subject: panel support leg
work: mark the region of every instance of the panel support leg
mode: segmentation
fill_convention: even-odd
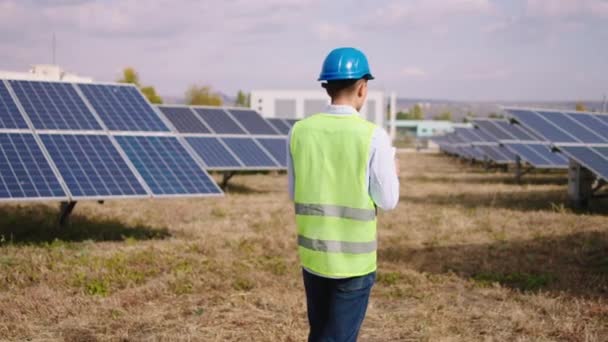
[[[222,190],[226,191],[226,189],[230,180],[236,173],[237,172],[231,171],[229,172],[224,172],[223,174],[223,178],[221,183],[220,186]]]
[[[517,184],[521,184],[521,180],[523,175],[522,165],[521,160],[519,156],[516,156],[515,173],[515,179]]]
[[[584,209],[588,207],[591,198],[593,194],[593,187],[594,177],[591,172],[573,160],[570,160],[568,180],[569,181],[568,188],[568,193],[571,206],[578,209]]]
[[[60,207],[60,212],[59,225],[62,227],[66,226],[69,222],[70,216],[77,202],[75,201],[69,201],[67,202],[61,202]]]

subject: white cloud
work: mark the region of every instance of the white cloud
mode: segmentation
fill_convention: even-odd
[[[414,0],[412,1],[394,1],[383,7],[377,9],[373,17],[373,21],[380,25],[391,25],[403,23],[414,24],[426,24],[439,22],[448,17],[454,17],[487,14],[493,11],[493,6],[489,0]]]
[[[493,67],[495,68],[476,68],[469,71],[464,72],[463,79],[467,80],[480,81],[495,81],[508,79],[512,75],[512,71],[507,68]]]
[[[313,30],[317,35],[320,40],[324,41],[341,40],[339,41],[350,40],[354,35],[353,30],[349,27],[345,25],[334,24],[328,23],[321,23],[313,26]]]
[[[417,79],[424,78],[429,75],[426,71],[421,68],[417,67],[408,66],[401,69],[400,74],[402,77],[409,78],[413,78]]]
[[[528,0],[526,8],[526,14],[535,17],[541,17],[558,18],[572,16],[583,16],[585,15],[603,17],[608,17],[608,1],[602,0]]]

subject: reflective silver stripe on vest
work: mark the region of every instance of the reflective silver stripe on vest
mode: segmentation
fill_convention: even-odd
[[[334,253],[366,254],[376,251],[377,247],[377,242],[376,240],[369,242],[348,242],[328,240],[311,239],[300,235],[298,235],[298,242],[299,246],[305,248],[316,251]]]
[[[335,217],[361,221],[373,221],[376,217],[376,212],[372,209],[363,209],[332,205],[308,204],[295,203],[295,209],[296,215],[318,216]]]

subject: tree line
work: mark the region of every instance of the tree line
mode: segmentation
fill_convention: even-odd
[[[185,101],[187,105],[201,105],[220,106],[224,105],[224,99],[221,94],[213,90],[212,87],[205,85],[192,85],[185,91]],[[132,67],[128,67],[123,70],[121,77],[117,81],[121,83],[135,84],[149,101],[154,104],[163,104],[163,98],[157,94],[155,87],[151,86],[143,86],[140,81],[139,73]],[[234,104],[235,106],[244,107],[249,107],[250,103],[250,94],[244,92],[239,90],[236,96]]]

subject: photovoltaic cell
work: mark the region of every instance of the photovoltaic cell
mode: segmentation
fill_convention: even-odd
[[[465,128],[457,127],[454,132],[464,140],[470,142],[477,142],[481,141],[480,136],[476,135],[473,128]]]
[[[479,128],[476,128],[474,132],[479,138],[479,142],[497,142],[496,138],[487,133],[486,131]]]
[[[591,131],[571,118],[562,113],[556,112],[543,112],[539,111],[538,114],[542,117],[556,126],[561,128],[566,131],[570,134],[575,137],[580,141],[586,143],[602,143],[607,141]]]
[[[484,131],[493,137],[495,141],[501,140],[506,140],[514,138],[502,130],[495,124],[495,120],[474,120],[474,124],[478,126],[481,131]]]
[[[503,154],[501,150],[496,146],[481,145],[476,148],[480,149],[487,158],[493,161],[501,163],[509,160],[509,158]]]
[[[155,195],[202,195],[221,194],[220,190],[211,178],[195,161],[175,137],[141,136],[116,136],[117,140],[147,184]]]
[[[598,115],[579,113],[566,113],[568,116],[589,130],[593,131],[595,134],[600,136],[604,142],[608,140],[608,123],[605,122],[598,118],[600,116]]]
[[[97,197],[120,196],[142,196],[147,194],[146,192],[110,140],[108,136],[102,135],[88,135],[44,134],[40,136],[73,197]]]
[[[287,167],[287,139],[262,138],[257,138],[256,140],[272,155],[275,160],[279,162],[280,166]]]
[[[287,119],[283,120],[289,125],[291,126],[289,127],[293,127],[297,121],[300,121],[297,119]]]
[[[521,129],[521,125],[510,124],[509,122],[505,121],[498,120],[494,123],[511,136],[514,137],[510,139],[529,141],[535,141],[538,139],[531,135],[527,132]]]
[[[541,117],[540,115],[532,111],[520,110],[507,110],[507,112],[523,125],[529,128],[542,136],[545,140],[553,142],[578,142],[578,141]]]
[[[220,134],[247,134],[223,109],[217,108],[194,108],[195,111],[203,120],[215,133]]]
[[[599,153],[594,151],[591,147],[581,146],[558,146],[558,148],[570,157],[591,171],[605,180],[608,180],[608,160],[600,155]]]
[[[564,155],[560,153],[554,152],[551,149],[548,145],[536,144],[530,144],[529,148],[541,155],[546,159],[550,161],[554,166],[564,167],[568,166],[568,159]]]
[[[503,146],[497,146],[498,150],[506,157],[505,161],[510,162],[515,162],[515,154],[514,154]]]
[[[243,166],[236,160],[228,149],[220,142],[218,138],[212,137],[188,137],[186,140],[209,168],[233,168],[237,169]]]
[[[595,117],[603,122],[607,124],[608,124],[608,115],[604,114],[599,114]]]
[[[552,165],[554,163],[547,159],[541,154],[539,154],[530,148],[530,145],[526,144],[519,144],[516,143],[512,144],[505,144],[505,146],[509,148],[515,152],[522,160],[536,167],[544,167]]]
[[[129,86],[90,84],[79,84],[78,86],[110,131],[150,131],[165,132],[169,130],[154,110],[135,87]]]
[[[233,117],[233,118],[239,122],[250,134],[257,135],[277,135],[278,133],[274,129],[260,114],[255,111],[251,110],[233,109],[228,110]]]
[[[278,167],[267,154],[256,143],[252,138],[221,138],[224,142],[244,164],[247,167]]]
[[[266,119],[270,124],[274,126],[277,131],[284,135],[288,135],[291,125],[286,122],[282,119],[278,118],[269,118],[267,119]]]
[[[179,133],[211,133],[210,131],[191,110],[190,108],[186,107],[181,107],[159,106],[159,108],[162,112],[175,127]]]
[[[24,119],[19,111],[8,90],[2,81],[0,79],[0,128],[17,129],[24,129],[28,127]]]
[[[608,147],[594,147],[593,149],[598,153],[608,160]]]
[[[30,134],[6,134],[0,134],[0,199],[47,198],[67,197],[56,177],[33,136]]]
[[[46,129],[55,130],[59,129],[70,130],[101,130],[102,128],[87,107],[71,84],[67,83],[11,80],[9,82],[16,95],[33,124],[36,129]]]

